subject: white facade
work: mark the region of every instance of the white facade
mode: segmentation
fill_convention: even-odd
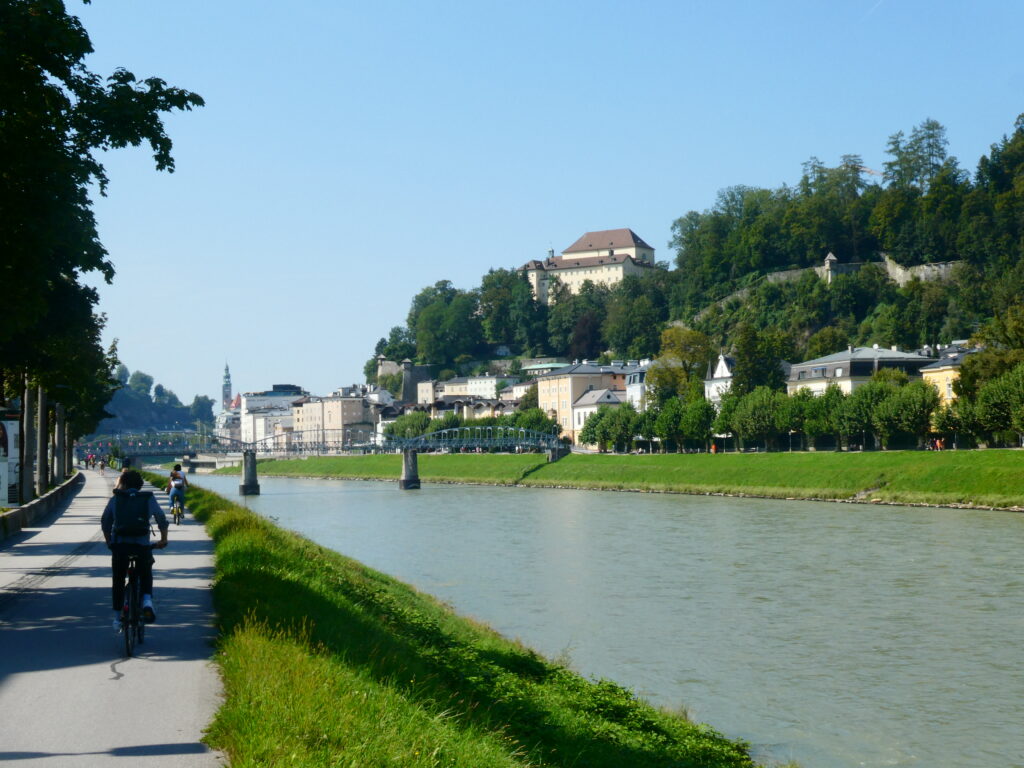
[[[572,406],[572,428],[577,435],[583,428],[588,418],[602,406],[616,407],[622,405],[628,398],[625,390],[600,389],[586,392]]]
[[[732,371],[734,364],[733,358],[720,354],[704,383],[704,391],[705,399],[717,408],[720,407],[723,395],[730,390],[732,379]]]
[[[497,396],[497,387],[500,382],[505,382],[510,385],[517,384],[520,378],[511,376],[484,375],[486,376],[476,376],[468,378],[466,384],[467,393],[469,396],[487,399],[495,399]]]

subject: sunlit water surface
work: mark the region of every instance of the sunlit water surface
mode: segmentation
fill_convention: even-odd
[[[997,767],[1024,766],[1024,516],[1007,513],[606,492],[429,485],[403,493],[392,483],[261,478],[262,495],[244,500],[254,510],[330,548],[412,584],[548,656],[565,660],[584,675],[614,679],[658,705],[686,709],[694,718],[753,744],[755,756],[764,761],[798,760],[805,768],[844,768],[856,766]],[[198,484],[235,498],[238,477],[199,476]]]

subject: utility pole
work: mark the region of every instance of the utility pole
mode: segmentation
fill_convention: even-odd
[[[42,386],[39,386],[37,400],[38,418],[36,440],[37,447],[36,486],[36,495],[41,496],[45,494],[49,485],[49,441],[48,408],[46,393]]]

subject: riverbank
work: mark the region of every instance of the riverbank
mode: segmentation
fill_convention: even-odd
[[[1024,509],[1024,451],[991,449],[966,451],[794,452],[743,454],[677,454],[605,455],[573,454],[549,465],[542,454],[477,454],[423,455],[419,457],[420,476],[423,481],[703,494],[716,494],[778,498],[898,503],[1009,509]],[[394,454],[360,456],[320,457],[262,462],[259,469],[261,475],[274,476],[396,480],[401,472],[401,457]],[[238,469],[226,468],[217,473],[238,473]]]
[[[214,592],[221,633],[217,657],[224,677],[226,699],[208,734],[210,744],[227,752],[233,764],[459,766],[754,766],[744,746],[674,714],[656,710],[613,683],[589,681],[474,622],[457,616],[430,596],[287,531],[214,494],[193,487],[188,506],[207,525],[215,541],[217,569]]]

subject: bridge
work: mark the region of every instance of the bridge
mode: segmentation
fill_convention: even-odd
[[[302,431],[287,431],[249,441],[245,441],[213,434],[185,431],[154,433],[122,433],[93,441],[84,441],[76,447],[79,453],[111,454],[123,457],[163,457],[182,458],[183,464],[196,455],[232,456],[242,459],[243,477],[239,492],[243,495],[257,495],[259,491],[256,469],[256,457],[277,458],[402,452],[403,468],[399,486],[404,489],[419,488],[417,453],[513,452],[546,452],[551,462],[565,454],[565,447],[555,432],[544,432],[509,426],[463,426],[403,437],[379,434],[370,430],[338,429],[314,429]]]

